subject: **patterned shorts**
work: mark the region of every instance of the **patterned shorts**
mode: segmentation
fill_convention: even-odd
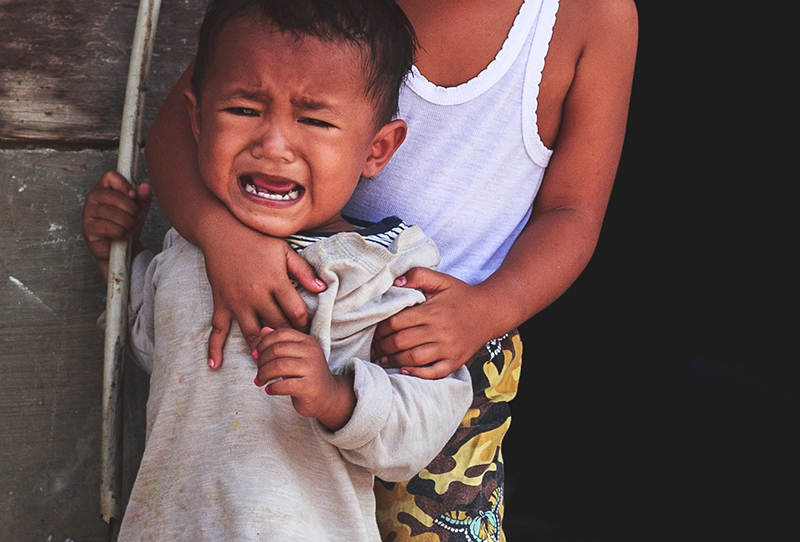
[[[518,332],[514,332],[486,344],[469,362],[474,392],[473,403],[456,432],[431,464],[408,482],[392,483],[376,480],[375,487],[379,528],[384,542],[504,542],[505,538],[502,531],[504,470],[501,449],[502,440],[510,424],[510,411],[508,403],[516,395],[520,374],[522,347]]]

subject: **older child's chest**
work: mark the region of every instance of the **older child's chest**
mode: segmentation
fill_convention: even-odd
[[[522,0],[496,0],[489,5],[485,0],[462,0],[458,2],[439,0],[421,2],[417,0],[405,0],[400,3],[414,26],[421,46],[415,64],[426,79],[439,86],[453,87],[473,79],[493,60],[505,41],[522,4]],[[537,112],[539,133],[545,145],[552,149],[557,136],[564,101],[575,72],[575,68],[580,51],[579,29],[572,22],[570,0],[561,0],[540,86],[539,103]]]

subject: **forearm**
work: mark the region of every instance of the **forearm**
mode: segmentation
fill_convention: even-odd
[[[582,272],[595,250],[622,151],[632,82],[637,40],[636,8],[632,2],[596,3],[590,18],[594,24],[578,59],[574,77],[564,100],[561,121],[552,156],[535,203],[532,217],[501,266],[481,287],[486,293],[485,297],[495,304],[484,304],[490,312],[486,321],[498,328],[512,329],[542,310],[563,294]]]
[[[187,241],[202,248],[204,240],[212,238],[213,232],[237,227],[245,228],[207,188],[201,179],[198,166],[197,146],[192,132],[189,114],[183,95],[184,91],[189,89],[193,66],[189,66],[170,93],[158,114],[147,138],[145,152],[151,185],[165,214],[171,223]]]
[[[599,232],[599,222],[574,209],[556,209],[534,215],[515,243],[499,269],[477,288],[480,294],[482,312],[487,316],[482,320],[486,326],[486,336],[490,339],[501,335],[515,328],[554,302],[571,286],[588,264],[596,246]]]
[[[155,335],[154,330],[154,292],[156,287],[154,283],[155,271],[150,269],[153,264],[154,255],[148,251],[144,251],[131,260],[129,306],[128,323],[130,330],[128,345],[128,350],[136,364],[148,374],[152,374]]]

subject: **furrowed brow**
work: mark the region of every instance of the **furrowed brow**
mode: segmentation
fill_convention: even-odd
[[[339,115],[340,113],[334,105],[326,101],[305,96],[292,98],[292,104],[296,107],[304,110],[315,111],[327,111]]]
[[[223,101],[235,99],[245,99],[260,102],[267,102],[271,100],[271,98],[268,92],[259,90],[254,90],[242,88],[237,88],[220,96],[220,101]]]

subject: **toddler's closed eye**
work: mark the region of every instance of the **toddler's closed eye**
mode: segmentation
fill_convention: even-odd
[[[334,128],[336,127],[332,124],[322,120],[313,118],[303,117],[298,120],[298,122],[304,124],[324,128]]]

